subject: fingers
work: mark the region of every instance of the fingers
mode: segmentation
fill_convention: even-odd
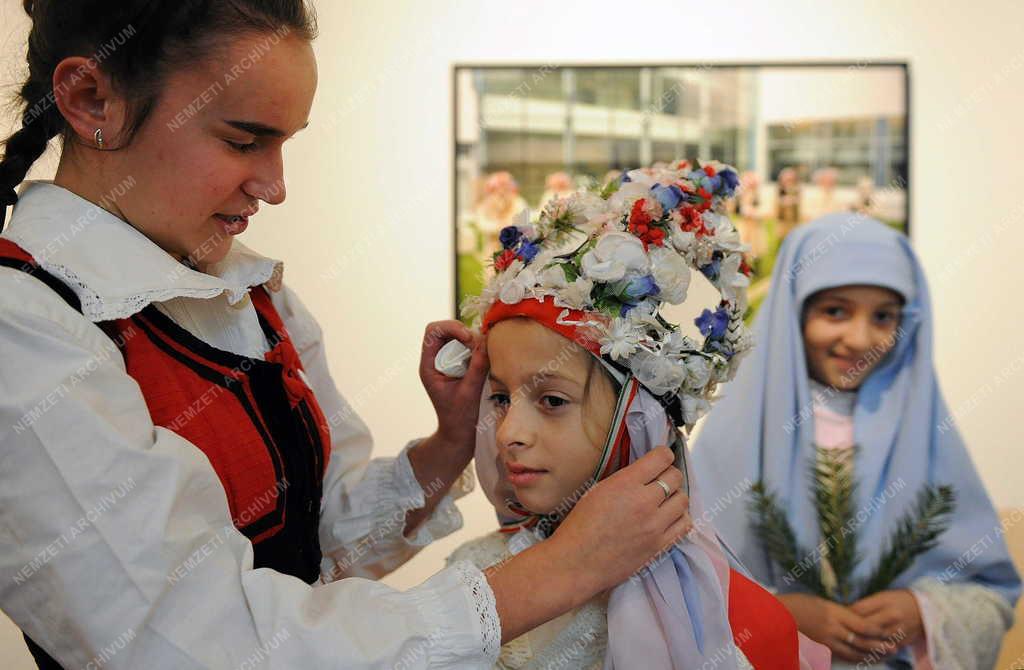
[[[474,386],[482,384],[489,370],[489,359],[485,340],[483,336],[475,336],[475,346],[467,373],[465,378]]]
[[[624,480],[640,485],[645,485],[652,481],[674,463],[674,454],[668,447],[658,446],[612,476]]]
[[[852,631],[847,631],[844,635],[842,643],[853,649],[859,657],[869,656],[873,656],[881,658],[889,653],[889,646],[885,640],[878,640],[871,638],[866,638]]]
[[[658,522],[667,533],[673,526],[681,521],[685,521],[692,526],[692,520],[689,514],[689,500],[685,493],[678,492],[663,502],[655,513]]]
[[[422,346],[424,352],[432,351],[434,354],[451,339],[457,339],[469,347],[473,347],[474,336],[471,330],[459,321],[451,320],[433,322],[428,324],[425,330]]]
[[[883,634],[879,637],[891,637],[899,635],[901,629],[904,623],[898,611],[886,609],[877,612],[870,616],[865,618],[870,623],[883,631]]]
[[[828,645],[832,650],[841,660],[853,663],[861,662],[866,658],[864,654],[843,640],[839,639],[830,639]]]
[[[422,343],[420,370],[421,376],[434,371],[434,359],[441,348],[450,340],[457,339],[469,348],[473,348],[477,339],[483,336],[476,335],[461,322],[453,320],[433,322],[428,324],[425,330]]]
[[[851,612],[847,611],[846,616],[842,620],[843,625],[858,636],[870,639],[881,639],[886,636],[886,629],[875,621],[862,617]]]
[[[868,616],[883,608],[885,604],[886,600],[883,593],[877,593],[861,599],[850,606],[849,609],[861,616]]]
[[[693,526],[692,520],[687,512],[684,515],[672,523],[666,530],[662,538],[662,550],[676,544],[681,540],[692,530]],[[685,497],[685,494],[676,494]]]
[[[846,629],[861,637],[871,639],[880,639],[886,637],[886,631],[884,627],[880,625],[875,621],[861,616],[853,612],[846,610],[840,621]]]
[[[647,493],[654,503],[660,506],[670,497],[681,491],[683,484],[683,476],[681,471],[674,467],[668,467],[661,472],[646,485]],[[668,493],[666,496],[666,491],[657,481],[663,482],[668,487]]]
[[[874,623],[859,616],[847,609],[843,609],[839,619],[840,630],[837,634],[843,644],[854,650],[861,656],[869,655],[879,658],[888,654],[891,646],[885,641],[885,631]]]

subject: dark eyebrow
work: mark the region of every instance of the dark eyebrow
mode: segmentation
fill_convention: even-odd
[[[826,294],[818,296],[813,300],[815,304],[823,302],[835,301],[844,303],[845,304],[849,304],[855,301],[848,298],[844,297],[840,295],[832,294]]]
[[[281,130],[258,122],[238,120],[229,120],[225,119],[225,123],[237,129],[255,136],[260,137],[268,136],[271,137],[285,137],[286,133]],[[298,130],[308,127],[309,121]]]

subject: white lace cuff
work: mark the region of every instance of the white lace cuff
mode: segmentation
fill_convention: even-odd
[[[1013,612],[1008,603],[994,591],[978,584],[969,582],[944,583],[930,577],[923,577],[914,581],[910,588],[918,602],[925,631],[925,641],[920,651],[925,652],[933,670],[981,670],[993,667],[996,662],[1003,636],[1012,624]]]
[[[430,667],[493,668],[501,650],[501,628],[493,592],[484,574],[469,561],[459,561],[439,573],[416,589],[424,597],[417,599],[420,614],[428,623],[431,630],[436,630],[439,638],[445,640],[447,646],[430,655],[431,661]],[[453,591],[460,593],[466,607],[454,608],[451,601]]]

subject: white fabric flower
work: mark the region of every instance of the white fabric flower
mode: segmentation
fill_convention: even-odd
[[[676,252],[670,249],[662,247],[652,247],[649,254],[652,269],[651,273],[660,291],[659,298],[673,305],[678,305],[685,301],[690,281],[690,268],[682,257]]]
[[[691,355],[686,357],[684,365],[686,372],[686,383],[689,388],[697,390],[703,390],[707,385],[711,378],[712,366],[705,357],[698,355]]]
[[[725,251],[748,251],[750,247],[742,242],[738,231],[730,218],[726,215],[709,210],[702,214],[704,225],[709,231],[714,231],[715,242],[719,248]]]
[[[472,356],[472,351],[456,338],[446,343],[438,352],[435,357],[434,366],[437,371],[449,377],[458,378],[464,377],[468,370],[470,360]]]
[[[579,221],[574,220],[574,225],[580,225],[606,212],[607,206],[605,200],[595,193],[585,191],[576,194],[570,197],[571,209],[575,213],[580,217]]]
[[[710,403],[705,399],[686,394],[682,396],[682,400],[681,404],[684,423],[691,426],[697,422],[710,408]]]
[[[601,345],[600,354],[609,354],[613,360],[625,360],[637,350],[639,342],[639,335],[629,320],[615,317],[599,341]]]
[[[532,270],[522,267],[522,262],[517,260],[500,276],[504,279],[498,289],[499,300],[507,304],[515,304],[523,300],[536,284],[536,276]]]
[[[669,229],[670,231],[670,240],[673,246],[679,253],[684,254],[688,253],[696,240],[695,233],[682,230],[682,217],[677,210],[671,210],[670,215]]]
[[[687,375],[685,368],[676,362],[668,358],[647,352],[640,352],[630,360],[630,367],[640,383],[657,395],[663,395],[670,392],[676,392],[685,380]]]
[[[723,297],[731,302],[735,302],[739,296],[738,290],[742,290],[749,286],[750,282],[748,277],[740,271],[742,256],[738,253],[727,254],[721,262],[719,269],[718,287]]]
[[[635,200],[650,195],[650,189],[654,182],[653,181],[645,182],[635,180],[621,184],[617,191],[611,195],[607,202],[613,208],[621,212],[628,212],[631,208]]]
[[[567,286],[568,283],[563,269],[560,264],[556,264],[541,271],[538,277],[540,285],[545,288],[556,289],[561,289]]]
[[[649,262],[641,241],[636,237],[627,233],[611,232],[601,236],[593,249],[584,254],[581,263],[581,267],[586,276],[595,281],[608,282],[618,281],[629,275],[643,275],[648,273]]]
[[[591,292],[593,288],[593,282],[589,279],[582,277],[578,277],[575,281],[556,292],[555,305],[561,307],[567,307],[572,309],[581,310],[591,307]]]
[[[678,331],[673,331],[667,335],[663,341],[662,346],[663,352],[670,355],[681,355],[685,352],[697,350],[699,347],[698,343],[692,338],[683,334]]]

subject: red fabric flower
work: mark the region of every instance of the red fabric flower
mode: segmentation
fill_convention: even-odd
[[[517,257],[514,251],[510,249],[506,249],[495,259],[494,264],[497,271],[502,271],[508,268]]]
[[[716,173],[715,169],[711,166],[704,166],[703,169],[706,174],[710,177],[715,177]]]
[[[645,210],[645,200],[642,198],[634,202],[629,219],[629,223],[631,227],[636,226],[648,226],[651,222],[651,217]]]
[[[686,232],[694,232],[699,237],[703,236],[707,232],[704,227],[704,223],[699,209],[691,206],[686,206],[680,210],[683,220],[681,224],[682,230]]]
[[[634,204],[630,214],[628,227],[629,231],[641,240],[646,251],[650,243],[659,246],[664,246],[664,230],[651,225],[652,221],[652,217],[645,209],[646,204],[644,199],[639,199]]]

